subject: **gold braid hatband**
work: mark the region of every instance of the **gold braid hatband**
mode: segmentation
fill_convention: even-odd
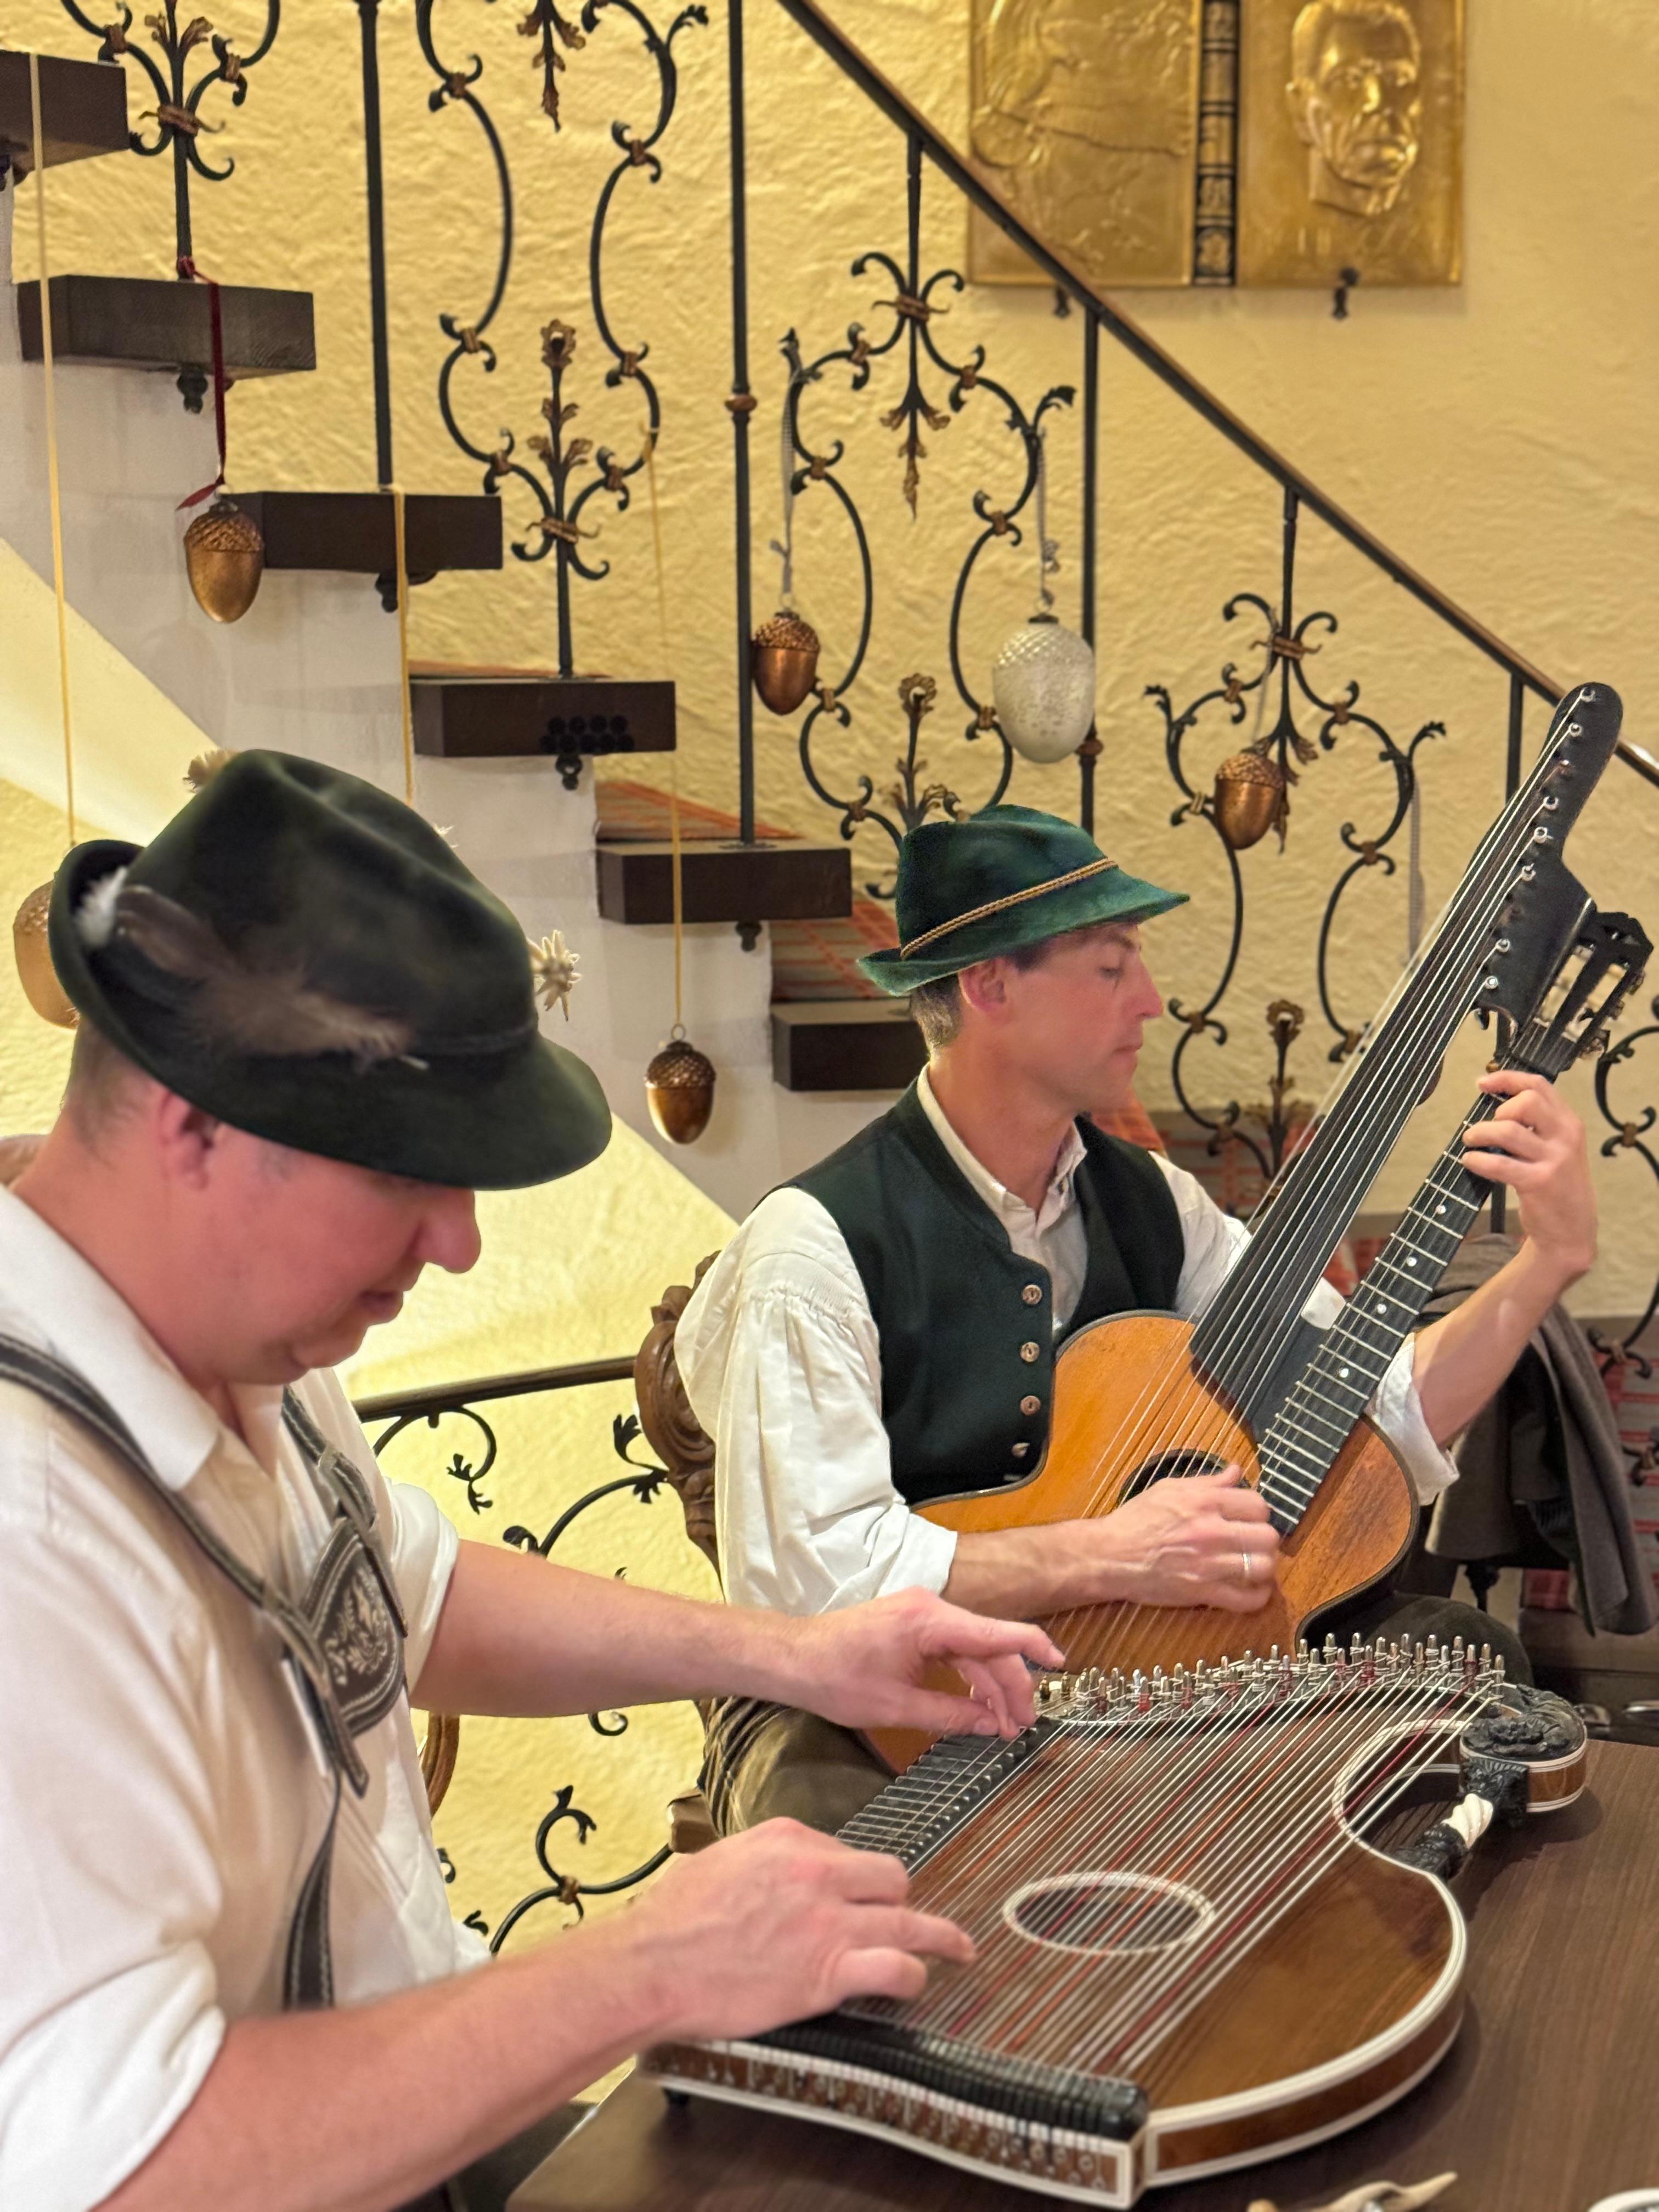
[[[1054,891],[1116,866],[1115,860],[1104,857],[1063,875],[993,901],[925,933],[900,947],[900,957],[906,960],[915,956],[921,948],[946,935],[1033,898]]]

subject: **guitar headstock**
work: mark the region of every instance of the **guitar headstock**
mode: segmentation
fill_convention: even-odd
[[[1641,984],[1653,948],[1648,935],[1633,916],[1591,909],[1580,923],[1556,982],[1561,994],[1547,1012],[1541,1009],[1516,1036],[1507,1062],[1555,1079],[1578,1059],[1606,1051],[1626,1000]]]
[[[1558,706],[1537,764],[1516,796],[1522,807],[1529,807],[1534,822],[1534,842],[1542,851],[1559,855],[1567,831],[1577,817],[1616,746],[1622,721],[1622,702],[1617,692],[1606,684],[1585,684],[1571,688]]]

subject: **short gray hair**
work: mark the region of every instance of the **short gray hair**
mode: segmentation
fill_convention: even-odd
[[[82,1015],[76,1028],[64,1105],[82,1141],[90,1144],[129,1109],[136,1081],[143,1072],[100,1030]]]

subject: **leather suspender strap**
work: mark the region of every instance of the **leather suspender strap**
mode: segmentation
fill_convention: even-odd
[[[343,1781],[361,1797],[370,1778],[353,1741],[391,1711],[404,1687],[402,1653],[406,1626],[394,1583],[375,1535],[374,1500],[359,1469],[325,1439],[292,1393],[283,1394],[283,1421],[337,1516],[300,1605],[251,1570],[215,1533],[185,1498],[163,1482],[115,1409],[75,1371],[37,1348],[0,1334],[0,1379],[28,1389],[80,1423],[162,1503],[203,1553],[276,1631],[283,1646],[283,1659],[323,1754],[332,1785],[325,1831],[301,1887],[284,1957],[283,2001],[287,2009],[331,2006],[334,2000],[329,1911],[332,1850]]]

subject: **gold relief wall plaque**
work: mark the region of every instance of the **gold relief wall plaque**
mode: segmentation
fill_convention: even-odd
[[[1367,286],[1453,284],[1460,278],[1463,97],[1462,0],[1243,0],[1240,40],[1237,263],[1240,284],[1334,287],[1351,268]]]
[[[1098,286],[1183,285],[1192,282],[1202,0],[972,0],[970,149],[975,166],[1033,232],[1059,250]],[[1048,281],[978,210],[969,210],[969,276],[981,283],[1040,283]]]

